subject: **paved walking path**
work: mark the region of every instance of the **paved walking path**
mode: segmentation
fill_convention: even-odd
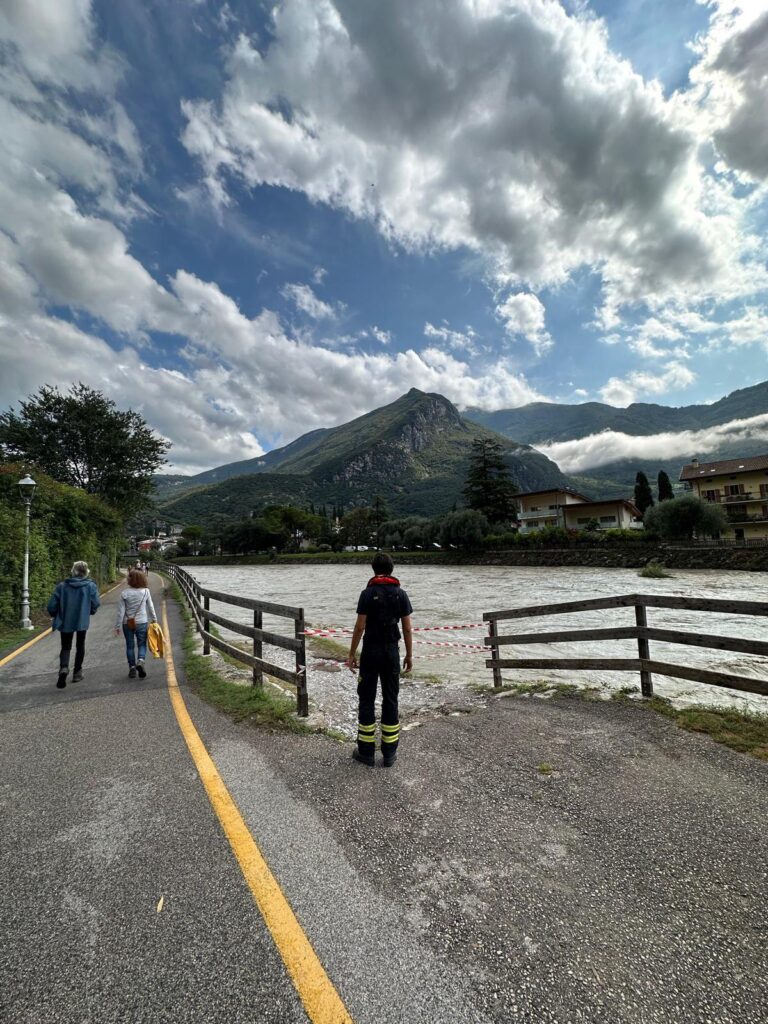
[[[112,636],[117,591],[106,597],[88,632],[84,681],[55,689],[58,637],[46,637],[0,670],[0,790],[5,878],[0,897],[0,1019],[10,1022],[239,1022],[291,1023],[308,1019],[205,793],[170,706],[163,662],[151,662],[147,680],[128,680],[123,643]],[[461,974],[423,949],[418,934],[391,941],[398,928],[398,909],[360,877],[308,802],[295,800],[259,752],[260,735],[237,728],[185,689],[183,698],[257,842],[268,849],[270,865],[355,1023],[486,1021],[474,1007]],[[179,666],[182,623],[171,602],[168,616]],[[157,612],[163,599],[160,578],[151,578]],[[350,769],[349,781],[363,781]]]
[[[511,1021],[612,1024],[765,1024],[768,995],[765,971],[768,766],[678,730],[670,722],[634,707],[574,700],[500,699],[484,712],[432,721],[406,734],[396,769],[371,771],[351,763],[348,747],[324,738],[271,734],[234,724],[194,697],[182,683],[183,655],[174,647],[184,700],[218,771],[355,1024],[507,1024]],[[0,1019],[13,1024],[65,1022],[306,1022],[306,1014],[206,795],[170,705],[163,663],[153,662],[148,680],[128,680],[121,641],[111,638],[116,594],[110,594],[89,630],[84,681],[56,691],[57,637],[45,638],[0,670],[0,808],[3,875],[0,896]],[[176,642],[182,637],[181,619],[169,604],[170,628]],[[161,580],[153,577],[153,597],[160,608]],[[536,767],[546,761],[556,770],[545,776]]]

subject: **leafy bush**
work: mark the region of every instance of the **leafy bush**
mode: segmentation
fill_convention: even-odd
[[[671,578],[671,574],[667,572],[665,566],[657,561],[651,560],[639,571],[638,575],[645,578],[652,578],[656,579],[665,578]]]
[[[438,540],[442,547],[452,547],[466,549],[475,549],[481,547],[484,537],[489,533],[489,527],[487,519],[482,513],[470,509],[450,513],[442,519],[439,529]]]
[[[30,527],[30,605],[33,610],[41,610],[58,581],[68,575],[74,560],[87,560],[93,578],[100,585],[113,579],[118,554],[123,544],[120,517],[99,499],[80,489],[56,482],[33,468],[38,486],[33,500]],[[18,493],[17,483],[27,470],[16,463],[0,464],[0,623],[11,623],[18,619],[20,611],[25,535],[24,508]]]
[[[720,505],[709,503],[691,494],[674,499],[666,500],[647,510],[644,516],[644,524],[650,533],[669,541],[692,539],[694,535],[698,537],[707,536],[717,536],[728,528],[726,514]]]

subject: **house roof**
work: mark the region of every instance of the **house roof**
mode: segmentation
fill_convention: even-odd
[[[567,487],[559,488],[554,488],[523,492],[519,492],[514,496],[518,498],[538,496],[545,494],[568,494],[578,498],[587,503],[590,499],[579,492]]]
[[[698,464],[690,463],[683,466],[680,473],[679,480],[686,480],[698,479],[712,475],[731,475],[744,472],[751,472],[763,470],[768,471],[768,454],[765,455]]]
[[[567,511],[575,510],[580,511],[586,508],[600,506],[616,506],[621,505],[629,508],[633,515],[642,518],[641,513],[634,503],[624,498],[612,498],[614,499],[592,500],[576,505],[565,507]]]

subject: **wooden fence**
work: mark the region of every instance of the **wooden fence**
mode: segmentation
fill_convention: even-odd
[[[484,613],[483,620],[489,623],[489,635],[484,642],[492,648],[492,656],[485,665],[493,670],[493,685],[497,690],[502,688],[501,670],[506,669],[553,669],[635,671],[640,674],[642,696],[653,696],[653,674],[695,681],[768,696],[768,680],[652,660],[648,641],[656,641],[758,655],[768,656],[768,642],[653,627],[647,624],[646,608],[685,609],[727,614],[768,616],[768,603],[631,594],[620,596],[534,606]],[[634,607],[635,625],[607,628],[499,635],[499,623],[507,620],[622,607]],[[637,639],[638,658],[500,658],[500,647],[510,645],[565,643],[613,639]]]
[[[201,587],[194,578],[180,566],[152,560],[152,569],[163,572],[177,583],[191,611],[198,631],[203,639],[203,655],[209,655],[211,646],[232,658],[253,668],[253,686],[262,686],[265,673],[295,686],[298,716],[306,717],[308,713],[308,693],[307,689],[305,621],[303,609],[224,593]],[[251,638],[253,642],[252,655],[224,641],[209,630],[212,622],[227,629]],[[253,610],[253,626],[229,619],[210,608],[211,601]],[[273,646],[293,652],[295,656],[295,670],[291,671],[263,659],[263,645]],[[268,614],[293,620],[293,636],[288,636],[263,630],[263,614]]]

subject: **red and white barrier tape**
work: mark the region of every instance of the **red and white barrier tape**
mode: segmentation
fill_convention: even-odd
[[[485,628],[487,623],[468,623],[470,624],[433,626],[419,626],[413,627],[413,632],[455,631],[476,628]],[[304,632],[308,635],[317,635],[327,632],[334,633],[351,634],[354,629],[344,626],[330,625],[320,627],[316,630],[309,628]]]
[[[425,645],[443,647],[456,648],[468,650],[489,652],[491,648],[481,644],[463,643],[459,642],[424,640],[418,639],[413,642],[419,645]],[[305,634],[309,636],[313,636],[342,639],[345,639],[348,633],[333,632],[329,630],[316,630],[306,629]]]

